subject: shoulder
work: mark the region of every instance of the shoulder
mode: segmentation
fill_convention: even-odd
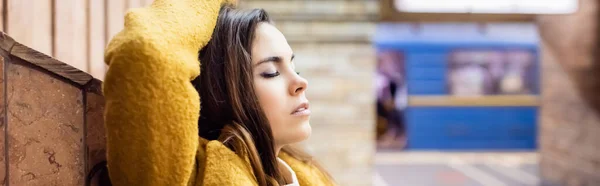
[[[196,158],[198,166],[198,169],[196,185],[204,185],[208,186],[217,185],[257,185],[252,171],[247,163],[234,152],[220,142],[215,140],[210,141],[201,138],[200,141]]]
[[[293,157],[285,153],[280,153],[279,157],[289,165],[295,173],[299,181],[300,185],[315,186],[331,186],[335,185],[334,183],[327,174],[328,173],[323,172],[313,164],[304,162]]]

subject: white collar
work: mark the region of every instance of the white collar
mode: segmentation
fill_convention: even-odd
[[[292,179],[292,183],[285,185],[283,186],[299,186],[299,183],[296,175],[292,168],[284,161],[282,159],[278,158],[276,159],[287,168],[291,174]]]

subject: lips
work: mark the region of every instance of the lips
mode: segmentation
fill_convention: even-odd
[[[307,102],[300,104],[291,114],[291,115],[298,116],[303,116],[310,115],[309,105],[308,102]]]

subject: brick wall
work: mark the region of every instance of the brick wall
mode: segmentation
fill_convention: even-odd
[[[307,95],[311,102],[313,135],[304,145],[330,172],[340,185],[371,185],[372,165],[374,150],[374,131],[375,127],[374,114],[374,103],[375,97],[372,85],[375,63],[374,49],[369,39],[374,33],[375,23],[379,9],[378,1],[373,0],[244,0],[240,3],[243,8],[263,8],[267,10],[275,21],[276,26],[285,34],[296,55],[296,67],[309,82]]]
[[[600,185],[600,124],[600,117],[595,100],[600,93],[598,86],[600,79],[600,71],[597,66],[593,50],[597,43],[596,39],[597,5],[596,0],[580,0],[580,9],[578,13],[572,15],[550,16],[541,16],[538,21],[543,41],[542,48],[542,98],[540,132],[540,165],[541,175],[545,185],[565,185],[569,186],[592,185]],[[597,95],[591,97],[585,95]]]

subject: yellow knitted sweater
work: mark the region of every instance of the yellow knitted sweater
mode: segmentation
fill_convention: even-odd
[[[233,0],[156,0],[150,7],[129,10],[125,18],[125,28],[113,38],[106,49],[105,60],[109,67],[103,86],[103,91],[106,99],[105,124],[107,135],[107,156],[109,173],[114,186],[166,186],[199,185],[219,186],[226,185],[257,185],[253,173],[235,153],[218,141],[208,141],[198,136],[198,121],[200,105],[199,96],[190,81],[200,74],[200,63],[197,59],[198,51],[210,40],[221,5]],[[331,181],[313,166],[308,165],[283,153],[280,157],[287,162],[297,175],[300,185],[332,185]]]

